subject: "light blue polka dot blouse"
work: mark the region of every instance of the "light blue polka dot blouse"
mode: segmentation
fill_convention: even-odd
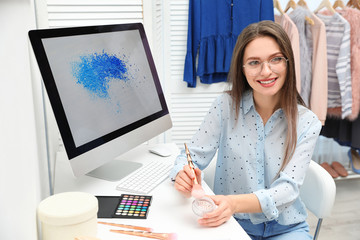
[[[188,144],[194,163],[201,169],[205,169],[218,151],[214,187],[214,192],[221,195],[255,193],[261,203],[262,213],[238,213],[234,216],[241,219],[249,219],[255,224],[276,219],[280,224],[286,225],[304,221],[307,216],[306,209],[299,196],[299,189],[302,184],[312,156],[321,128],[321,124],[315,114],[305,107],[298,105],[299,118],[297,128],[297,146],[294,154],[290,162],[281,173],[279,177],[275,179],[283,160],[287,128],[287,123],[282,108],[275,111],[265,125],[256,110],[254,105],[252,91],[248,91],[244,95],[240,107],[239,115],[234,117],[232,99],[228,94],[224,93],[215,100],[199,129]],[[174,178],[187,162],[184,149],[176,160],[170,177]]]

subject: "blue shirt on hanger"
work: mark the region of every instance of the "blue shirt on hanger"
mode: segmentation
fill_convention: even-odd
[[[262,20],[274,20],[273,0],[189,0],[188,30],[187,43],[187,50],[185,59],[184,74],[184,81],[188,82],[188,87],[196,87],[196,77],[199,76],[202,83],[212,83],[226,81],[230,65],[233,50],[238,36],[245,27],[251,23],[258,22]],[[196,68],[196,58],[198,55],[198,65]]]

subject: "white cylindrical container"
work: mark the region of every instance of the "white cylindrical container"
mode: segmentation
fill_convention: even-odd
[[[57,194],[56,194],[45,199],[39,204],[37,212],[41,224],[42,240],[74,240],[75,237],[80,236],[96,237],[97,231],[97,220],[98,202],[96,197],[90,194],[82,192],[66,192]]]
[[[205,197],[195,199],[192,204],[192,208],[194,213],[199,216],[201,217],[205,215],[207,213],[211,212],[216,209],[216,205],[211,198],[204,196]]]

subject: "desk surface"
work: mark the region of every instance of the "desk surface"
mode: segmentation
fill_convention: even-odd
[[[152,202],[147,219],[100,219],[104,221],[141,226],[149,227],[153,228],[154,232],[177,233],[177,240],[191,240],[195,239],[218,240],[224,240],[228,239],[233,240],[238,239],[249,240],[249,237],[233,217],[227,222],[219,227],[211,228],[202,227],[197,222],[198,217],[193,213],[191,208],[192,198],[189,199],[185,198],[176,191],[170,179],[167,179],[149,194],[153,196]],[[70,165],[64,152],[59,152],[56,163],[54,190],[55,194],[68,191],[78,191],[87,192],[95,195],[116,196],[126,192],[121,192],[116,190],[117,183],[86,176],[75,178],[72,173]],[[179,151],[175,144],[168,144],[168,147],[172,149],[173,153],[170,157],[160,157],[148,152],[148,145],[142,145],[127,153],[119,157],[118,161],[129,159],[144,163],[151,160],[168,161],[174,161]],[[108,230],[116,228],[114,227],[98,224],[98,237],[102,240],[143,239],[147,238],[112,233]],[[203,182],[204,190],[209,194],[213,194],[210,188]]]

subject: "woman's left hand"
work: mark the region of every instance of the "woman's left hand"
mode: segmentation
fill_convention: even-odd
[[[234,211],[235,209],[231,200],[232,199],[227,196],[221,195],[213,195],[209,196],[214,202],[217,206],[217,208],[213,211],[204,215],[200,220],[199,218],[198,223],[203,226],[214,227],[218,226],[224,223],[229,220],[231,216],[235,213]]]

